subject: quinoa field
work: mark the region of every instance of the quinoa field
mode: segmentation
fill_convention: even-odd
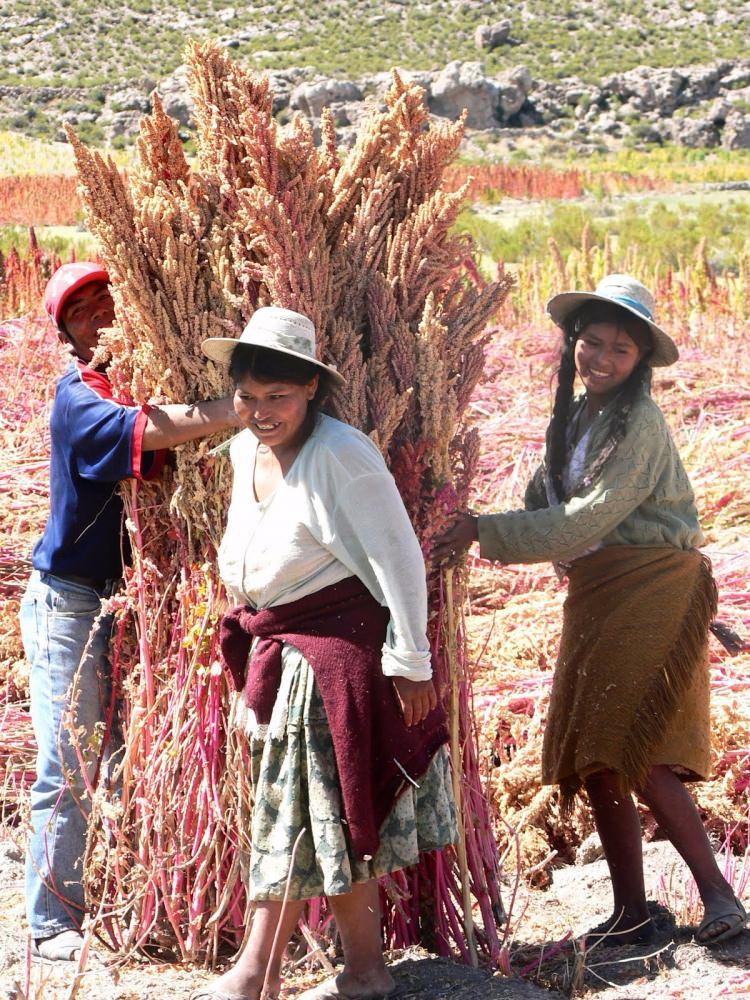
[[[466,183],[466,204],[454,231],[473,234],[480,251],[476,281],[514,282],[487,330],[484,371],[466,406],[465,419],[481,444],[468,502],[478,512],[520,507],[526,481],[540,460],[553,392],[559,335],[544,314],[545,300],[558,289],[592,288],[607,271],[628,271],[655,293],[658,321],[679,343],[680,361],[655,376],[653,394],[663,409],[696,491],[698,507],[719,590],[719,618],[744,641],[750,634],[750,208],[729,190],[716,202],[707,197],[716,177],[747,169],[742,157],[693,160],[684,154],[681,163],[607,161],[582,170],[567,164],[461,164],[446,169],[445,188],[454,192]],[[488,826],[501,862],[500,889],[506,914],[485,971],[465,969],[462,979],[397,937],[399,997],[588,997],[750,996],[750,950],[747,933],[708,959],[691,941],[687,928],[701,916],[695,887],[662,842],[659,829],[645,812],[648,884],[655,906],[674,915],[654,948],[628,948],[626,957],[581,953],[575,938],[608,908],[606,881],[587,851],[594,825],[584,804],[563,820],[554,790],[539,785],[541,739],[558,641],[564,592],[550,566],[494,566],[470,554],[465,574],[466,700],[472,718],[472,779],[488,803]],[[21,856],[34,763],[34,740],[29,717],[27,676],[17,626],[18,602],[28,574],[30,548],[45,522],[48,503],[48,417],[55,380],[66,361],[40,306],[45,282],[60,262],[96,250],[91,236],[81,231],[83,216],[69,151],[51,151],[48,173],[0,172],[0,493],[0,999],[186,996],[219,957],[201,954],[199,967],[177,964],[181,955],[140,951],[124,933],[102,934],[74,975],[28,963],[23,918]],[[750,646],[731,654],[711,639],[714,779],[696,788],[697,800],[718,855],[739,896],[750,898]],[[290,960],[284,997],[319,979],[337,955],[320,916],[315,937]],[[126,175],[132,164],[121,159],[112,169]],[[123,653],[144,660],[143,644]]]

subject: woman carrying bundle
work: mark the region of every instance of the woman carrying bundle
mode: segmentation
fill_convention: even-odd
[[[440,848],[458,839],[446,744],[445,718],[434,688],[426,630],[427,600],[423,556],[396,486],[376,445],[359,431],[318,411],[328,386],[343,380],[335,369],[316,360],[314,326],[306,316],[285,309],[266,307],[256,310],[239,340],[212,337],[202,345],[209,358],[229,364],[237,413],[245,428],[231,443],[234,485],[226,532],[219,551],[219,569],[230,595],[241,604],[222,623],[222,655],[237,694],[232,718],[249,736],[254,803],[250,852],[249,893],[256,905],[248,941],[235,966],[214,984],[193,994],[195,1000],[259,1000],[265,979],[271,997],[279,992],[281,956],[309,898],[328,896],[343,945],[345,966],[338,977],[303,995],[309,999],[386,997],[395,986],[382,958],[378,876],[416,863],[420,851]]]
[[[462,514],[440,540],[434,554],[437,560],[454,560],[474,539],[480,542],[480,556],[504,563],[552,561],[568,580],[561,641],[543,747],[543,783],[560,785],[562,809],[569,809],[579,788],[587,791],[610,871],[615,904],[612,916],[588,935],[588,942],[607,936],[609,944],[642,942],[654,933],[645,895],[640,824],[631,791],[643,801],[693,872],[706,913],[695,937],[702,944],[713,945],[739,934],[746,924],[746,912],[718,868],[697,809],[683,782],[706,779],[710,771],[708,630],[717,602],[709,561],[696,548],[702,541],[692,490],[662,413],[649,394],[652,368],[675,363],[679,354],[671,338],[653,322],[653,298],[645,287],[626,274],[605,276],[594,292],[567,292],[551,298],[546,310],[563,331],[562,356],[544,463],[527,487],[524,510],[486,515]],[[574,399],[573,387],[578,374],[584,393]]]

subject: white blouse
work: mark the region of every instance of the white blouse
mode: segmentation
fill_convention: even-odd
[[[585,405],[585,396],[578,401],[578,407],[566,429],[566,435],[568,447],[568,457],[562,471],[562,484],[566,495],[571,494],[584,475],[586,467],[586,455],[592,426],[588,427],[575,445],[574,442],[577,424],[583,414]],[[567,574],[567,570],[572,562],[596,551],[602,547],[602,540],[597,540],[568,557],[565,561],[558,561],[553,563],[558,578],[562,580]],[[545,486],[548,502],[551,507],[560,503],[549,477],[545,477]]]
[[[234,437],[229,449],[235,477],[227,525],[218,554],[219,572],[231,596],[238,602],[264,608],[292,602],[355,574],[380,605],[388,608],[391,616],[383,649],[383,674],[424,681],[432,677],[429,644],[426,636],[427,600],[424,557],[393,479],[376,445],[361,432],[327,415],[322,415],[280,485],[264,501],[256,501],[253,484],[257,439],[248,429]]]

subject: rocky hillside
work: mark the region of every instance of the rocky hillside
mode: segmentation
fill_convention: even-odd
[[[86,140],[126,144],[154,86],[159,84],[185,124],[189,121],[179,62],[186,37],[218,37],[246,65],[273,72],[282,116],[297,108],[315,119],[324,103],[333,103],[343,139],[361,112],[361,98],[381,92],[384,72],[395,64],[411,72],[427,87],[435,114],[453,115],[467,105],[472,129],[541,129],[586,146],[674,141],[692,145],[747,145],[750,140],[750,63],[744,60],[750,28],[750,2],[730,3],[724,0],[637,0],[624,6],[599,0],[525,0],[519,4],[479,0],[305,0],[231,5],[231,0],[133,0],[84,3],[80,0],[4,0],[0,8],[0,126],[57,139],[62,117],[72,120]]]
[[[466,108],[469,129],[511,149],[521,137],[577,149],[581,154],[627,143],[634,146],[673,143],[695,148],[750,149],[750,58],[695,67],[660,69],[640,67],[590,83],[577,76],[551,82],[533,78],[527,67],[521,65],[489,77],[479,62],[453,61],[439,71],[406,73],[425,87],[431,112],[440,117],[455,118]],[[356,80],[321,76],[306,68],[271,72],[276,112],[281,121],[298,111],[317,124],[324,106],[332,109],[340,142],[345,145],[353,138],[357,124],[381,98],[390,80],[390,73],[369,74]],[[123,88],[111,89],[98,111],[78,110],[75,105],[60,113],[84,135],[90,124],[108,141],[123,145],[136,135],[140,118],[148,108],[152,82],[134,82]],[[186,139],[192,124],[192,105],[187,91],[185,69],[183,65],[157,85],[167,112],[183,125]],[[5,87],[4,96],[9,103],[29,102],[29,94],[19,87]],[[65,102],[84,101],[85,90],[66,89]],[[44,101],[55,100],[55,92],[49,87],[37,93]]]

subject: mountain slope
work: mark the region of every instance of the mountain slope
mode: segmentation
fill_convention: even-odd
[[[637,0],[621,6],[597,0],[526,0],[520,4],[479,0],[303,0],[299,2],[229,3],[224,0],[134,0],[89,3],[76,0],[3,0],[0,21],[3,43],[0,59],[0,84],[96,86],[146,77],[158,79],[176,68],[186,37],[218,37],[231,45],[244,62],[266,68],[311,65],[324,74],[351,76],[387,69],[396,64],[413,70],[434,68],[454,59],[483,58],[489,73],[523,62],[533,75],[549,79],[574,74],[591,80],[641,64],[654,66],[685,65],[744,55],[750,26],[750,3],[725,0]],[[490,53],[478,53],[473,40],[477,26],[508,18],[511,25],[510,40]]]

